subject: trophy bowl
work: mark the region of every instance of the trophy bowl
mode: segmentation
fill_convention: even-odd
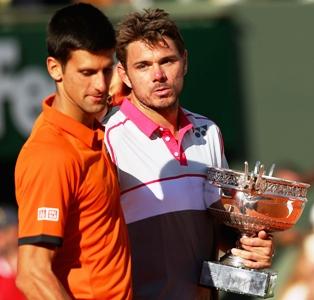
[[[253,172],[249,172],[247,162],[245,162],[245,168],[244,172],[212,167],[208,168],[208,182],[221,189],[221,197],[220,201],[213,203],[208,209],[209,213],[219,222],[238,230],[241,236],[247,236],[252,237],[256,236],[259,231],[263,230],[268,233],[286,230],[290,228],[297,222],[301,215],[307,201],[306,196],[309,184],[272,177],[272,169],[269,175],[265,175],[264,166],[257,162]],[[232,255],[229,250],[218,262],[204,262],[201,277],[201,284],[215,287],[222,290],[267,298],[273,296],[277,273],[269,269],[255,270],[246,268],[242,262],[242,258]]]

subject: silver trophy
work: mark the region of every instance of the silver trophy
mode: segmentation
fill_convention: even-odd
[[[307,191],[310,186],[309,184],[272,177],[274,165],[266,176],[264,166],[257,162],[253,171],[249,172],[248,164],[246,161],[244,173],[227,169],[210,167],[208,170],[208,179],[210,183],[221,188],[222,193],[221,200],[215,203],[208,209],[211,215],[221,222],[238,230],[242,236],[255,237],[259,231],[264,230],[269,233],[273,232],[286,230],[292,227],[297,221],[301,215],[305,204]],[[206,286],[214,287],[225,291],[267,298],[273,296],[277,273],[269,269],[258,270],[245,268],[241,258],[233,255],[229,251],[217,262],[204,261],[203,264],[200,283]]]

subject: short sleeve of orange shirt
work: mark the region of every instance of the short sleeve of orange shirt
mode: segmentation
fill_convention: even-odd
[[[17,199],[26,199],[23,201],[19,202],[19,244],[45,242],[59,247],[62,243],[64,225],[69,205],[76,188],[76,181],[75,174],[79,174],[77,160],[70,156],[75,154],[65,148],[70,147],[65,143],[60,145],[60,139],[57,139],[57,132],[52,132],[50,135],[43,136],[41,141],[32,142],[32,139],[25,144],[19,156],[16,166],[16,188]]]

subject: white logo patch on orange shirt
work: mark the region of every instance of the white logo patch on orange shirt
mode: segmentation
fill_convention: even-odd
[[[59,210],[60,209],[56,208],[40,207],[42,208],[38,208],[37,220],[42,221],[42,220],[51,221],[55,221],[55,222],[59,220]]]

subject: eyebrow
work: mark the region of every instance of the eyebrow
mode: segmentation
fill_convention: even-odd
[[[89,66],[87,67],[82,67],[78,68],[78,71],[94,71],[98,68],[94,68]],[[113,62],[109,64],[103,68],[101,69],[104,69],[113,68],[115,64],[114,62]]]
[[[181,58],[177,55],[166,55],[168,56],[164,56],[159,59],[158,62],[161,62],[165,60],[178,60]],[[148,59],[142,59],[144,60],[140,60],[133,63],[133,65],[139,64],[143,63],[143,64],[147,63],[151,63],[152,61]]]

